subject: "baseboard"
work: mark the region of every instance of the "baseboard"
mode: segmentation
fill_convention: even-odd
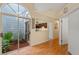
[[[69,52],[68,50],[68,54],[71,55],[73,55]]]

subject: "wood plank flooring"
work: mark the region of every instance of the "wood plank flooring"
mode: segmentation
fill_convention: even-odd
[[[57,38],[55,39],[54,39],[50,41],[44,43],[34,46],[30,47],[32,46],[26,46],[28,47],[21,48],[17,50],[7,53],[8,55],[12,54],[10,55],[68,55],[67,48],[68,50],[68,45],[67,44],[60,46],[58,42],[58,38]]]

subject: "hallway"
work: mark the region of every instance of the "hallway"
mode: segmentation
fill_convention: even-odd
[[[18,50],[12,51],[12,52],[8,52],[7,54],[10,55],[11,54],[11,55],[15,55],[16,54],[16,55],[68,55],[68,52],[67,52],[67,45],[62,45],[62,46],[59,46],[59,44],[58,44],[58,38],[53,40],[53,41],[51,41],[51,42],[50,41],[32,47],[29,46],[28,47],[25,47]],[[49,43],[50,42],[50,43]]]
[[[1,28],[3,28],[0,32],[4,34],[3,35],[9,32],[12,34],[10,40],[11,38],[11,43],[7,38],[7,41],[5,37],[2,41],[3,42],[5,42],[3,43],[2,44],[2,48],[1,46],[2,51],[0,52],[4,51],[5,52],[1,54],[3,54],[24,55],[60,55],[63,54],[61,55],[65,54],[63,55],[67,54],[67,45],[61,46],[57,43],[59,43],[58,38],[55,37],[58,37],[59,35],[59,20],[60,12],[58,15],[57,13],[63,9],[66,4],[64,3],[60,4],[62,3],[58,3],[54,4],[53,3],[49,4],[50,3],[44,4],[45,3],[41,4],[43,3],[37,4],[38,3],[32,4],[33,3],[26,4],[28,3],[24,4],[20,4],[16,3],[18,4],[2,4],[1,7],[1,22],[4,21],[4,22],[5,23],[1,24]],[[26,40],[25,41],[21,39],[30,39],[29,40],[29,45],[31,46],[28,46],[28,42],[27,44]],[[49,41],[51,40],[48,41],[48,39],[53,39],[54,40]],[[1,37],[2,38],[5,36]],[[52,38],[57,38],[55,39]],[[7,46],[9,47],[4,47]],[[3,5],[5,6],[2,6]],[[38,12],[35,12],[36,11]],[[7,42],[8,41],[10,42]],[[5,43],[6,42],[6,45]]]

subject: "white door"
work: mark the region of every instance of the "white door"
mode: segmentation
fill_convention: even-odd
[[[59,41],[60,45],[63,44],[67,44],[68,42],[67,43],[68,39],[68,18],[69,17],[65,16],[61,18],[60,21],[60,26],[59,37]]]
[[[50,22],[48,22],[48,30],[49,36],[49,40],[52,39],[53,39],[53,24]]]

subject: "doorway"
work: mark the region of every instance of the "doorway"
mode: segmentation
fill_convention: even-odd
[[[21,22],[19,22],[19,48],[21,48],[29,45],[29,36],[31,35],[29,33],[30,32],[30,29],[29,29],[29,19],[27,19],[27,20],[26,19],[22,19],[20,18],[19,20],[21,20]],[[25,21],[22,23],[22,21]],[[23,26],[21,26],[21,23]],[[26,21],[25,20],[26,20]]]
[[[53,26],[52,22],[48,22],[48,28],[49,36],[49,40],[53,39]]]
[[[60,19],[60,23],[59,36],[59,41],[60,45],[67,44],[68,42],[67,38],[68,40],[68,16],[64,16]]]

